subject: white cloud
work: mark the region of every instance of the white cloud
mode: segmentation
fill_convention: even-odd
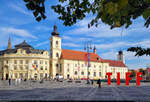
[[[129,45],[127,43],[123,42],[113,42],[115,43],[103,44],[98,44],[94,45],[97,47],[95,48],[101,49],[105,49],[116,48],[120,48],[118,47]]]
[[[28,11],[30,10],[24,9],[26,8],[24,3],[23,5],[21,2],[15,2],[15,4],[11,3],[9,3],[9,7],[10,7],[17,11],[26,15],[33,16],[31,12]]]
[[[90,21],[90,19],[85,19],[79,22],[74,26],[77,28],[68,31],[64,34],[70,34],[79,35],[83,35],[93,37],[97,37],[95,38],[100,37],[120,37],[122,29],[123,28],[116,28],[111,30],[109,26],[103,23],[100,23],[98,27],[92,26],[94,27],[88,28],[88,24]],[[127,35],[127,33],[124,33],[123,36]]]
[[[128,68],[132,69],[137,68],[144,68],[148,65],[150,65],[149,59],[150,61],[150,56],[142,56],[140,57],[134,56],[135,54],[136,53],[132,52],[123,51],[126,64],[128,67]],[[113,50],[108,52],[102,53],[101,52],[100,57],[103,57],[101,58],[106,59],[117,60],[117,56],[118,52]]]
[[[49,31],[53,29],[51,27],[43,26],[36,26],[35,29],[38,30],[48,31],[49,29]]]
[[[37,37],[29,33],[27,30],[14,28],[10,27],[2,27],[1,29],[0,27],[0,31],[8,34],[13,34],[23,37],[27,37],[37,39]]]
[[[73,47],[79,47],[80,45],[72,43],[62,43],[62,46]]]
[[[69,36],[63,36],[62,39],[65,40],[69,40],[67,41],[73,40],[73,38]]]
[[[117,54],[117,52],[113,51],[108,52],[102,53],[101,52],[100,57],[102,57],[104,59],[111,59],[116,60],[117,56],[116,58]],[[111,55],[111,56],[110,57],[110,55]]]
[[[35,47],[39,47],[40,46],[49,44],[49,41],[46,41],[38,43]]]

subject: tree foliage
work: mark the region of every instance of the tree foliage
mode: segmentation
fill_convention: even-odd
[[[136,52],[135,56],[143,56],[144,55],[149,56],[150,54],[150,48],[146,48],[136,47],[130,47],[132,48],[128,48],[127,52],[128,51]]]
[[[85,18],[88,14],[92,13],[93,15],[93,19],[89,22],[88,26],[89,28],[94,25],[97,27],[101,21],[104,23],[109,25],[111,29],[115,28],[116,27],[120,27],[124,26],[127,28],[132,24],[133,20],[139,18],[137,17],[141,16],[145,19],[145,23],[144,25],[145,27],[149,27],[150,21],[150,0],[59,0],[59,3],[61,4],[57,4],[50,7],[55,11],[55,12],[59,14],[59,16],[58,18],[64,22],[62,23],[66,26],[70,26],[74,24],[79,20],[81,20]],[[44,4],[45,0],[23,0],[26,2],[26,6],[29,10],[33,11],[33,13],[37,21],[41,21],[41,20],[46,18],[45,12],[45,8]],[[145,49],[140,47],[131,47],[133,48],[129,48],[128,51],[137,52],[136,55],[141,56],[145,54],[148,55],[150,55],[150,53],[149,49]]]
[[[130,77],[136,77],[136,72],[133,70],[131,70],[131,74]]]
[[[142,74],[144,77],[146,73],[144,69],[143,71],[142,67],[140,70],[139,68],[139,72],[142,72]]]
[[[41,21],[41,20],[46,18],[45,13],[45,5],[44,4],[45,0],[24,0],[25,4],[26,2],[26,6],[29,10],[33,11],[33,14],[37,21]]]

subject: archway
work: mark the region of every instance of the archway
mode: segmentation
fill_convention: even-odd
[[[34,75],[34,79],[37,80],[37,76],[38,76],[36,72]]]
[[[6,74],[6,80],[8,80],[9,76],[10,75]]]

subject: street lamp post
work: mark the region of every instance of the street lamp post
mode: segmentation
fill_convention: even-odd
[[[84,50],[87,52],[88,56],[87,55],[88,60],[87,71],[87,84],[89,84],[89,73],[90,61],[90,50],[92,50],[91,43],[91,41],[87,41],[84,46]]]

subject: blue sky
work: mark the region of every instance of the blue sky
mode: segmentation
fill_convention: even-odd
[[[57,0],[46,0],[46,11],[47,19],[40,22],[37,22],[34,18],[31,11],[27,10],[23,1],[24,0],[0,0],[1,7],[0,8],[0,18],[1,16],[0,23],[0,50],[6,49],[7,47],[7,43],[9,35],[11,38],[12,44],[13,46],[25,40],[35,48],[40,49],[49,50],[49,38],[53,29],[54,24],[57,24],[58,30],[59,33],[62,38],[62,47],[63,49],[67,49],[78,50],[83,51],[84,47],[84,42],[90,40],[92,41],[92,44],[96,46],[98,55],[103,58],[105,59],[109,59],[116,60],[118,51],[121,49],[124,51],[126,64],[129,68],[129,69],[138,68],[144,68],[150,65],[150,56],[135,57],[133,52],[126,52],[127,48],[135,46],[150,47],[150,29],[144,27],[144,21],[142,17],[140,17],[134,21],[134,23],[127,29],[119,28],[116,28],[112,30],[111,31],[109,26],[104,24],[105,23],[100,23],[99,27],[93,27],[89,29],[88,29],[87,25],[90,21],[92,17],[91,15],[87,16],[84,20],[80,21],[79,21],[74,25],[70,27],[64,27],[63,22],[56,18],[59,16],[49,7],[58,3]],[[122,40],[121,37],[121,33],[122,29],[123,29],[122,36],[123,34]]]

